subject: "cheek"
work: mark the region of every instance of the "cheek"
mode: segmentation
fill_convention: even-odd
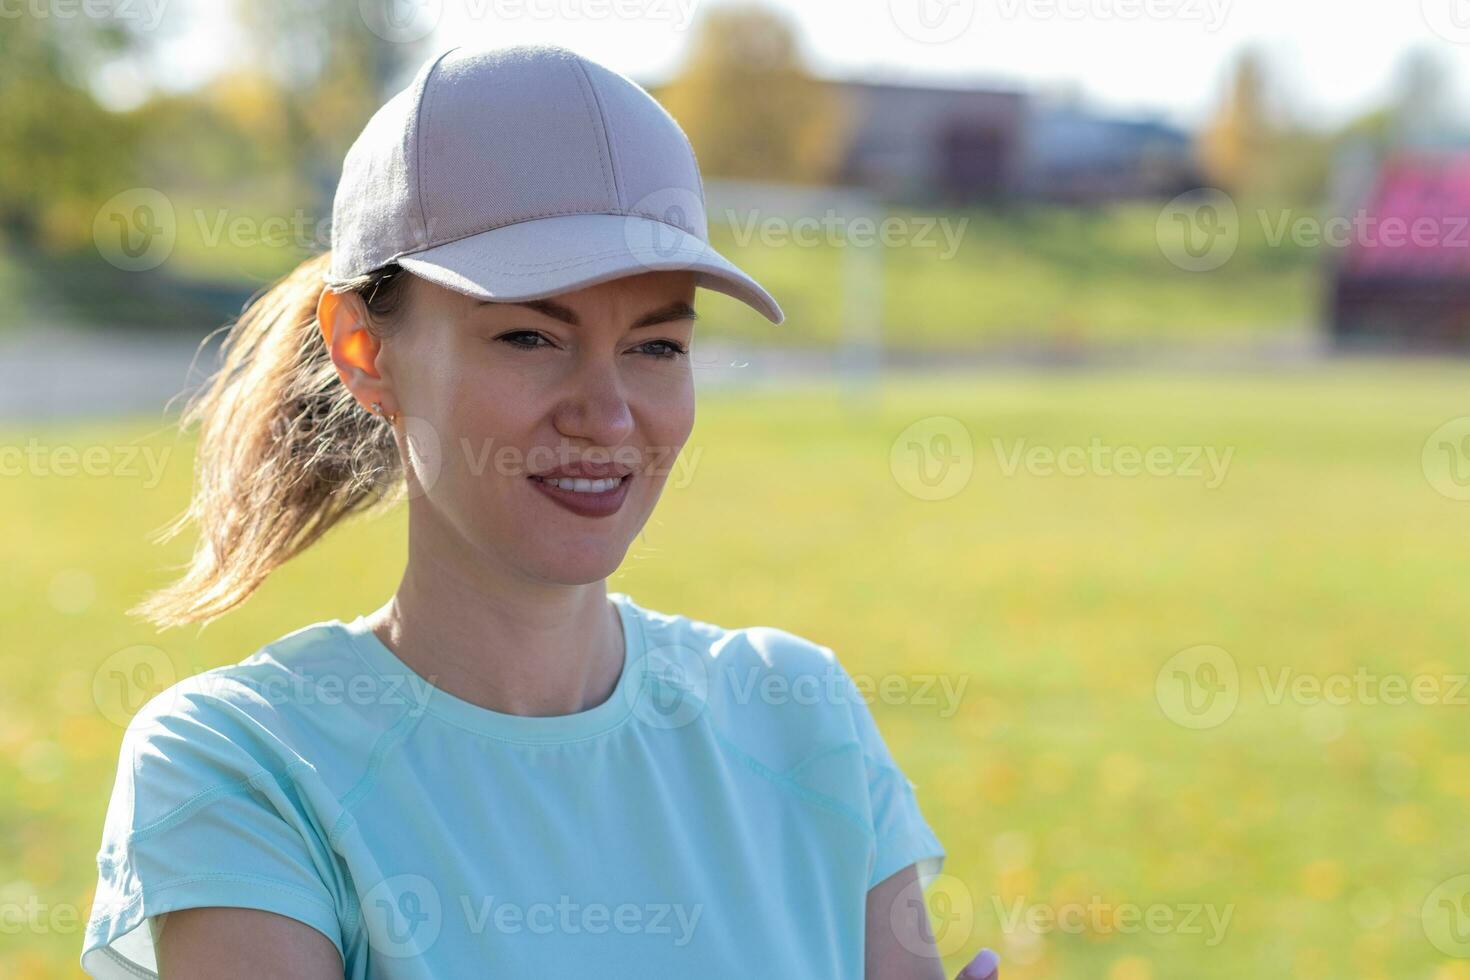
[[[433,446],[438,450],[438,474],[451,480],[454,486],[477,485],[483,493],[485,481],[499,473],[519,472],[519,458],[497,458],[497,453],[507,453],[504,447],[523,445],[534,426],[534,409],[520,389],[527,383],[512,372],[495,371],[468,351],[427,346],[417,351],[411,367],[394,376],[403,400],[414,419],[413,428],[423,435],[423,447]],[[410,451],[416,441],[410,438]]]
[[[695,422],[695,399],[692,381],[685,386],[667,386],[659,392],[657,398],[645,401],[641,411],[634,411],[640,431],[637,437],[661,474],[668,476],[680,451],[685,449]]]

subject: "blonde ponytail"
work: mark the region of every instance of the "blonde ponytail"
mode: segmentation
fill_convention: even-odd
[[[344,516],[383,501],[403,475],[392,428],[382,418],[366,413],[339,379],[317,323],[316,311],[330,257],[330,252],[307,260],[252,301],[229,329],[222,346],[222,367],[189,401],[180,419],[181,431],[198,424],[194,493],[188,508],[154,538],[160,543],[176,536],[191,522],[198,525],[200,539],[181,579],[154,592],[127,612],[164,627],[211,620],[244,601],[273,570],[311,545]],[[370,330],[382,333],[376,319],[390,313],[408,273],[391,265],[350,285],[368,301]]]

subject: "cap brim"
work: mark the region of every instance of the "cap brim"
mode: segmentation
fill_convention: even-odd
[[[775,299],[758,283],[704,241],[667,223],[635,215],[578,213],[535,219],[516,223],[397,257],[396,262],[416,275],[450,289],[489,301],[518,301],[543,298],[617,278],[657,270],[688,270],[695,273],[695,284],[735,297],[778,325],[785,316]]]

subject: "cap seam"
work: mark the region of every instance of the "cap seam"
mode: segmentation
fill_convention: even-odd
[[[708,225],[708,209],[702,175],[702,170],[692,143],[684,129],[667,109],[655,99],[654,101],[667,116],[674,128],[678,130],[689,150],[691,158],[694,163],[694,171],[700,191],[700,202],[705,211],[705,220]]]
[[[604,165],[604,177],[606,182],[610,171],[612,190],[618,208],[624,207],[624,197],[619,179],[619,172],[616,156],[611,139],[607,115],[603,107],[594,82],[580,58],[573,62],[579,73],[579,81],[583,82],[590,92],[597,122],[601,130],[602,143],[599,147],[599,155],[601,160],[603,147],[606,146],[606,161]]]
[[[456,50],[458,45],[447,49],[435,58],[425,74],[420,89],[420,96],[415,107],[414,132],[414,153],[415,193],[418,199],[420,223],[422,231],[421,240],[427,242],[429,238],[427,212],[423,190],[423,131],[432,121],[433,102],[437,92],[431,88],[430,84],[435,73],[446,56]]]

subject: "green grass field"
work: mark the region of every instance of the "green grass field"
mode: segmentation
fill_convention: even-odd
[[[882,274],[876,302],[888,344],[901,349],[949,350],[988,345],[1226,344],[1299,337],[1315,328],[1323,251],[1269,242],[1263,224],[1242,207],[1239,248],[1226,264],[1207,273],[1184,271],[1166,260],[1156,231],[1162,203],[1138,203],[1088,210],[1038,206],[925,213],[895,207],[871,219],[893,221],[888,246],[868,245],[874,234],[846,225],[833,234],[783,225],[779,215],[742,216],[776,224],[750,237],[716,213],[711,215],[712,244],[769,288],[783,306],[789,322],[777,328],[737,301],[709,290],[700,292],[701,328],[746,344],[825,347],[838,343],[845,314],[841,297],[867,284],[845,273],[845,261],[866,248]],[[230,205],[174,194],[176,238],[166,263],[145,273],[123,273],[102,262],[93,248],[66,262],[0,252],[0,282],[17,301],[0,310],[0,331],[39,318],[171,327],[198,335],[234,316],[244,299],[304,259],[316,226],[306,222],[303,242],[296,242],[298,216],[247,203]]]
[[[1006,979],[1470,978],[1470,950],[1452,946],[1445,881],[1470,872],[1470,692],[1443,687],[1436,703],[1386,704],[1358,693],[1341,703],[1275,690],[1279,677],[1444,680],[1465,672],[1470,503],[1441,495],[1420,459],[1431,432],[1470,411],[1470,366],[1364,363],[1266,374],[995,373],[889,382],[869,411],[849,414],[828,387],[705,395],[690,446],[694,480],[668,489],[646,532],[610,584],[646,605],[729,625],[776,624],[833,647],[851,672],[907,685],[913,696],[875,697],[873,711],[949,855],[930,897],[949,977],[984,944],[1000,951]],[[274,578],[247,605],[207,628],[156,635],[121,612],[186,556],[187,541],[157,548],[146,539],[187,500],[189,449],[151,419],[4,433],[0,445],[35,443],[50,468],[67,445],[115,462],[109,475],[19,474],[0,481],[6,523],[0,699],[0,896],[7,912],[0,977],[73,977],[122,727],[102,677],[109,655],[139,643],[160,646],[181,675],[236,660],[299,624],[376,607],[396,581],[403,552],[403,513],[345,526]],[[1239,671],[1233,711],[1197,728],[1165,662],[1198,645],[1217,646]],[[1157,448],[1155,474],[1130,476],[1096,464],[1081,476],[1050,472],[1032,450]],[[156,485],[140,459],[129,473],[122,453],[140,441],[166,463]],[[963,694],[956,703],[922,695],[924,681],[939,678]],[[1199,448],[1230,464],[1215,475],[1189,458]]]

